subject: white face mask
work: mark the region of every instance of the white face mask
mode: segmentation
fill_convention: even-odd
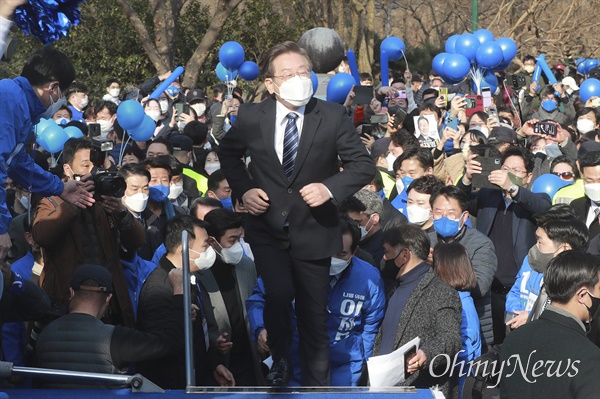
[[[417,205],[410,205],[406,207],[408,220],[410,224],[421,226],[430,218],[430,209],[426,209],[421,207]]]
[[[120,89],[116,89],[110,89],[109,92],[110,96],[117,98],[120,94]]]
[[[19,201],[23,207],[24,209],[29,210],[30,205],[29,196],[25,195],[20,198]]]
[[[170,187],[170,191],[168,197],[169,199],[173,200],[178,198],[183,191],[183,183],[181,182],[182,183],[171,184]]]
[[[153,110],[144,112],[156,122],[160,119],[161,113],[161,111],[156,110]]]
[[[592,201],[596,202],[600,202],[600,183],[592,183],[588,184],[584,184],[584,190],[586,194]]]
[[[397,179],[396,182],[396,187],[398,195],[404,190],[404,185],[401,179]]]
[[[352,258],[348,260],[339,259],[339,258],[332,257],[331,260],[331,264],[329,274],[330,276],[334,276],[339,274],[345,270],[350,263]]]
[[[220,168],[220,162],[211,162],[205,164],[205,171],[206,171],[208,175],[210,175],[217,170],[221,169]]]
[[[196,267],[200,270],[205,270],[211,268],[214,263],[216,259],[216,253],[213,248],[209,246],[206,251],[202,253],[195,251],[191,249],[189,251],[194,253],[199,254],[199,257],[193,260]]]
[[[62,93],[61,92],[60,87],[57,86],[58,94],[58,99],[55,103],[51,94],[49,95],[50,99],[50,104],[46,111],[41,115],[40,114],[40,118],[48,119],[52,119],[53,115],[61,108],[64,103],[64,97],[62,97]]]
[[[524,69],[527,73],[533,73],[535,68],[535,66],[531,65],[526,65],[525,64]]]
[[[85,97],[80,100],[80,107],[81,109],[85,108],[88,104],[89,100],[88,101],[88,97]]]
[[[578,131],[582,134],[584,134],[594,130],[595,124],[594,126],[594,122],[588,119],[578,119],[577,122],[576,126]]]
[[[179,130],[182,131],[183,131],[184,127],[185,129],[186,123],[182,122],[178,122],[177,125]]]
[[[159,103],[162,115],[163,114],[165,114],[168,110],[168,101],[166,100],[160,100]]]
[[[217,244],[221,247],[221,251],[220,255],[225,263],[233,265],[237,265],[241,260],[243,256],[244,252],[243,247],[240,242],[235,243],[235,244],[228,248],[223,248],[217,241]]]
[[[569,88],[567,88],[566,91],[570,96],[574,91],[573,89]]]
[[[125,204],[132,212],[140,213],[144,211],[146,207],[149,197],[146,193],[137,193],[131,196],[124,196],[125,200]]]
[[[113,123],[112,121],[102,120],[96,120],[98,121],[96,122],[100,124],[101,134],[101,138],[106,138],[107,134],[111,131],[113,130]]]
[[[372,214],[365,225],[365,226],[359,226],[361,232],[361,236],[360,240],[362,241],[368,234],[372,229],[373,228],[373,224],[368,230],[366,226],[370,223],[370,222],[373,216]]]
[[[310,100],[313,94],[312,80],[309,78],[303,78],[297,75],[292,78],[283,82],[281,86],[278,86],[274,83],[279,89],[279,97],[294,106],[299,107],[306,105]]]
[[[200,117],[205,113],[206,109],[206,104],[204,103],[197,103],[199,104],[194,104],[190,106],[195,111],[197,116]]]
[[[393,171],[393,164],[396,159],[396,157],[392,154],[391,153],[386,156],[387,166],[387,170],[389,171]]]

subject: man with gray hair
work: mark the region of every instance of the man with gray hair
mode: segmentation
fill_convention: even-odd
[[[343,202],[340,208],[341,212],[346,214],[357,223],[361,231],[360,248],[372,255],[376,263],[379,264],[383,256],[383,232],[382,227],[383,221],[383,202],[378,194],[366,189],[361,189]]]

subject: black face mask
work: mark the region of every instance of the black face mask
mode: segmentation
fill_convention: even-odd
[[[384,264],[382,271],[381,269],[381,274],[382,278],[391,280],[395,280],[398,273],[398,268],[395,264],[395,260],[386,260]]]
[[[9,209],[13,209],[16,195],[16,190],[10,188],[5,190],[6,194],[6,203]]]
[[[589,323],[591,324],[593,317],[597,313],[600,308],[600,298],[593,296],[588,290],[587,293],[590,297],[592,301],[592,303],[591,307],[588,307],[584,302],[584,305],[587,309],[589,313],[590,318],[589,319]]]

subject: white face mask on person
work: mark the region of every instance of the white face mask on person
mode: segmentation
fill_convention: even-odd
[[[361,236],[360,240],[362,241],[368,234],[371,231],[373,227],[373,225],[371,225],[371,227],[367,229],[366,225],[367,226],[371,221],[373,216],[372,214],[365,225],[366,226],[359,226],[361,234]]]
[[[143,212],[145,210],[149,197],[146,193],[137,193],[131,196],[124,196],[125,200],[124,200],[126,205],[131,211],[139,213]]]
[[[101,131],[101,138],[106,138],[109,132],[113,130],[113,123],[112,121],[102,120],[97,120],[97,123],[99,123]]]
[[[205,164],[205,171],[206,171],[208,175],[210,175],[215,172],[215,171],[220,169],[220,162],[210,162]]]
[[[155,110],[150,110],[145,112],[145,114],[149,116],[151,118],[156,122],[160,119],[161,113],[161,111]]]
[[[304,78],[296,75],[290,79],[283,82],[280,87],[273,82],[273,84],[279,88],[279,97],[294,106],[299,107],[306,105],[310,100],[313,94],[312,80],[309,78]]]
[[[120,94],[120,89],[110,89],[109,92],[110,96],[114,97],[112,98],[117,98]]]
[[[406,207],[408,220],[410,224],[421,226],[430,218],[430,214],[431,210],[423,208],[417,205],[410,205]]]
[[[393,164],[397,157],[396,157],[391,153],[386,156],[387,168],[388,171],[393,171]]]
[[[168,100],[160,100],[159,103],[162,115],[163,114],[165,114],[168,110]]]
[[[584,190],[586,195],[593,201],[597,203],[600,202],[600,183],[591,183],[587,184],[584,184]]]
[[[577,130],[582,134],[584,134],[594,130],[595,126],[593,121],[588,119],[579,119],[576,124]]]
[[[193,259],[193,261],[196,267],[200,270],[205,270],[211,268],[214,263],[216,259],[216,253],[213,248],[209,246],[206,251],[201,253],[190,249],[189,251],[194,253],[199,254],[199,258]]]
[[[58,92],[58,100],[55,102],[53,98],[51,92],[49,96],[50,100],[50,104],[46,111],[41,115],[40,114],[40,118],[48,119],[52,119],[53,115],[63,106],[65,100],[61,93],[60,86],[59,88],[57,84],[56,88]]]
[[[348,260],[341,259],[333,257],[332,256],[329,274],[330,276],[334,276],[339,274],[345,270],[350,263],[352,258]]]
[[[244,254],[244,250],[242,245],[239,241],[228,248],[224,248],[215,240],[221,249],[221,253],[219,254],[223,261],[228,264],[233,265],[237,265],[241,260]]]
[[[199,117],[203,115],[205,113],[206,109],[206,104],[204,103],[197,103],[199,104],[194,104],[190,106],[196,113],[197,116]]]
[[[170,191],[168,197],[168,198],[172,200],[176,199],[182,194],[183,190],[183,182],[178,183],[170,184]]]

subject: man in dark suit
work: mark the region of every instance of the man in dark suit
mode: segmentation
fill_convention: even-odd
[[[600,233],[600,226],[599,222],[600,208],[599,204],[600,202],[600,152],[596,151],[585,154],[579,161],[579,166],[584,185],[585,196],[574,200],[570,204],[573,208],[579,220],[584,221],[589,230],[591,240]]]
[[[498,189],[483,188],[473,193],[471,183],[473,175],[482,172],[481,164],[473,159],[476,155],[472,155],[466,166],[466,173],[456,186],[471,196],[467,209],[469,213],[477,218],[476,228],[490,238],[494,244],[498,265],[492,285],[492,315],[494,335],[494,344],[501,344],[504,338],[506,328],[504,319],[506,296],[514,284],[518,270],[529,250],[536,242],[536,226],[532,215],[545,211],[551,207],[551,200],[546,193],[533,193],[525,188],[531,178],[534,164],[531,155],[520,147],[510,147],[502,153],[500,170],[492,171],[488,178],[489,182],[498,186]]]
[[[264,281],[266,290],[265,323],[269,332],[268,343],[273,355],[274,365],[267,378],[267,384],[286,385],[292,335],[291,324],[292,300],[295,299],[300,338],[302,385],[329,386],[329,340],[327,332],[327,297],[329,282],[330,257],[341,250],[342,244],[336,205],[371,181],[376,172],[373,162],[341,106],[312,98],[311,63],[307,53],[294,42],[284,42],[273,47],[267,52],[263,69],[266,87],[273,96],[258,104],[245,104],[240,107],[236,122],[221,141],[219,156],[221,167],[236,197],[241,199],[249,213],[246,228],[247,241],[251,244],[258,270]],[[251,160],[249,174],[242,160],[247,151]],[[338,155],[343,164],[343,171],[339,172],[337,161]]]
[[[544,276],[544,281],[548,297],[551,301],[539,318],[520,327],[509,334],[503,344],[500,355],[504,370],[500,378],[500,397],[515,398],[597,398],[600,391],[600,349],[586,338],[587,323],[591,321],[592,315],[600,305],[600,267],[595,256],[578,251],[566,251],[556,256],[550,263]],[[523,366],[518,366],[519,360]]]

